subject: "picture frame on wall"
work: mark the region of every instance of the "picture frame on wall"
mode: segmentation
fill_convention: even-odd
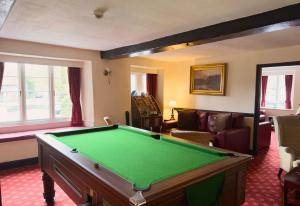
[[[190,93],[192,94],[207,95],[219,95],[223,96],[225,95],[226,65],[225,63],[219,63],[217,64],[213,64],[197,65],[191,66],[190,71]]]

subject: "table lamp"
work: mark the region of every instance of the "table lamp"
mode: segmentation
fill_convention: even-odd
[[[172,108],[171,116],[170,120],[175,120],[174,115],[174,109],[176,106],[176,101],[175,100],[171,100],[170,102],[169,100],[169,107]]]

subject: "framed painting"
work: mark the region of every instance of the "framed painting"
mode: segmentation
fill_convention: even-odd
[[[225,84],[226,64],[224,63],[219,63],[221,64],[217,64],[197,65],[191,66],[190,73],[190,93],[192,94],[213,95],[225,95]]]

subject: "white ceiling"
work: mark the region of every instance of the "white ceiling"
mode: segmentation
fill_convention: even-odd
[[[202,59],[229,54],[233,55],[241,53],[259,51],[279,48],[300,45],[300,26],[287,29],[273,32],[254,35],[232,39],[211,43],[192,47],[164,52],[149,55],[143,57],[164,61],[184,61],[194,59]]]
[[[278,8],[292,4],[299,3],[299,0],[199,0],[123,0],[17,0],[0,33],[0,37],[23,40],[88,49],[101,50],[106,50],[147,41],[166,36],[213,24],[238,18]],[[252,37],[239,45],[225,41],[225,47],[243,49],[249,46],[260,47],[258,44],[252,45],[251,40]],[[99,6],[108,8],[102,19],[96,19],[93,15],[93,10]],[[260,43],[265,43],[263,38]]]

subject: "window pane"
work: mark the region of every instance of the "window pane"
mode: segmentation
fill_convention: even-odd
[[[136,91],[137,91],[137,78],[136,74],[131,74],[131,92]]]
[[[144,73],[142,75],[142,84],[141,93],[142,91],[145,95],[147,92],[147,75],[148,74]]]
[[[53,72],[54,70],[54,80],[55,100],[55,118],[66,118],[71,117],[72,104],[71,103],[69,92],[69,88],[67,71],[67,67],[65,67],[55,66]]]
[[[277,75],[272,75],[268,76],[268,81],[266,95],[266,106],[267,108],[278,109],[285,109],[286,90],[285,87],[285,75],[281,75],[279,74]]]
[[[27,120],[46,119],[50,119],[50,111],[49,88],[49,73],[48,66],[43,65],[39,65],[25,64],[25,74],[26,96],[26,108]]]
[[[266,107],[269,108],[276,108],[276,94],[277,90],[276,92],[277,84],[277,76],[271,75],[272,76],[268,76],[268,80],[266,94]]]
[[[136,91],[138,95],[141,95],[143,93],[147,94],[146,82],[147,84],[146,79],[146,73],[138,72],[133,72],[135,73],[131,73],[131,92]]]
[[[5,63],[4,68],[5,68],[4,73],[3,79],[0,96],[0,122],[4,123],[5,122],[9,122],[20,121],[20,101],[19,84],[18,65],[15,63]]]
[[[278,75],[278,90],[277,107],[279,109],[285,109],[286,92],[285,87],[285,76],[283,75]]]

